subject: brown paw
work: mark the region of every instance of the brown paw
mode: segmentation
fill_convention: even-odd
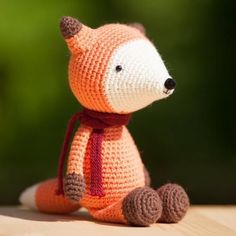
[[[162,211],[162,204],[160,199],[156,191],[148,187],[140,187],[135,189],[126,196],[123,201],[122,206],[122,211],[125,218],[130,224],[138,226],[147,226],[154,223],[158,220],[161,215]]]
[[[157,192],[161,199],[163,208],[162,214],[158,222],[173,223],[175,223],[181,220],[185,215],[189,207],[190,203],[189,204],[189,199],[184,189],[180,186],[176,184],[166,184],[157,189]]]
[[[68,174],[65,178],[64,184],[64,188],[65,196],[69,199],[73,201],[78,201],[82,198],[85,191],[85,182],[83,177],[82,176],[75,173],[71,173],[73,174]]]

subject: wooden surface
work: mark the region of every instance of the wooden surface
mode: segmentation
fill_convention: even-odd
[[[233,235],[236,236],[236,206],[192,206],[185,218],[179,224],[155,224],[150,227],[134,227],[97,222],[93,221],[85,210],[83,210],[72,215],[49,215],[31,211],[21,207],[0,207],[0,235],[14,235],[21,236],[30,235],[34,236],[45,235],[56,236],[60,235],[71,236],[92,236],[108,235],[115,236],[120,235],[124,236],[126,235],[130,236],[132,235],[139,236],[144,235],[167,236],[171,235],[176,236],[186,235],[195,236],[193,235],[202,236],[229,236]]]

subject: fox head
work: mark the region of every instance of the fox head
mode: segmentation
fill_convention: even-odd
[[[175,82],[169,74],[157,50],[145,35],[143,27],[138,24],[129,25],[119,24],[107,24],[96,29],[92,29],[84,25],[77,20],[71,17],[62,17],[60,24],[61,32],[66,42],[71,53],[69,65],[69,82],[72,92],[80,103],[85,107],[94,111],[124,114],[133,112],[143,108],[153,102],[166,97],[173,93],[175,86]]]

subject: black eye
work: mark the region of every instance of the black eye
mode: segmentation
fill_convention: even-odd
[[[117,65],[115,69],[116,69],[116,72],[120,72],[122,70],[122,66],[121,65]]]

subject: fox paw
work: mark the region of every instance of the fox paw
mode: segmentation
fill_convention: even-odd
[[[86,187],[84,178],[80,175],[75,173],[71,173],[71,174],[66,175],[64,183],[64,188],[65,196],[69,199],[73,201],[79,201],[83,196],[85,191],[85,187]]]
[[[185,215],[189,207],[190,203],[189,204],[189,199],[184,189],[180,186],[176,184],[172,184],[171,183],[161,186],[158,190],[157,188],[157,192],[161,199],[163,208],[162,214],[158,222],[171,223],[176,223],[182,219]]]

